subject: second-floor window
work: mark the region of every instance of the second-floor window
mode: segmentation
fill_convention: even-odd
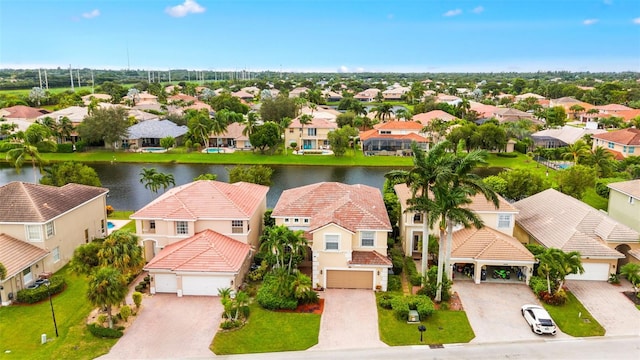
[[[499,214],[498,217],[498,228],[509,228],[511,225],[511,215],[509,214]]]
[[[373,247],[375,243],[375,233],[372,231],[365,231],[361,232],[361,246],[366,247]]]
[[[176,224],[176,234],[181,235],[187,235],[188,233],[188,223],[185,221],[177,221]]]
[[[45,224],[46,234],[47,238],[51,237],[51,236],[55,235],[54,223],[52,221]]]
[[[156,225],[155,220],[150,220],[149,224],[149,228],[152,230],[155,230],[156,229]]]
[[[39,242],[43,240],[42,235],[42,227],[39,225],[27,225],[26,227],[27,237],[29,241]]]
[[[339,250],[339,239],[340,241],[339,235],[332,234],[329,234],[325,235],[325,250]]]
[[[232,233],[242,233],[244,232],[243,225],[243,221],[241,220],[232,220]]]
[[[309,128],[307,129],[308,135],[309,136],[317,136],[317,129],[315,128]]]
[[[420,223],[424,222],[422,220],[422,214],[420,213],[416,213],[418,214],[414,214],[413,218],[413,222],[416,223]]]

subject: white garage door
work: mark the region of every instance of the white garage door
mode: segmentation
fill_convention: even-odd
[[[163,293],[177,293],[177,280],[175,274],[156,274],[154,277],[156,292]]]
[[[212,276],[182,276],[182,283],[183,295],[199,295],[218,296],[218,288],[226,288],[230,287],[232,277]]]
[[[583,274],[579,274],[571,275],[567,276],[566,279],[573,280],[592,280],[607,281],[609,277],[609,265],[604,263],[581,263],[585,271]]]

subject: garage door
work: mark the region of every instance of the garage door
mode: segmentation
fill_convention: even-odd
[[[337,270],[327,270],[327,288],[342,288],[365,289],[373,289],[373,271],[359,271]]]
[[[581,263],[585,271],[583,274],[577,275],[579,274],[571,275],[567,276],[566,279],[575,280],[594,280],[607,281],[609,277],[609,265],[602,263]]]
[[[218,288],[226,288],[230,287],[231,277],[201,276],[182,276],[182,283],[183,295],[199,295],[218,296]]]
[[[156,292],[163,293],[177,293],[177,280],[175,274],[156,274],[154,277]]]

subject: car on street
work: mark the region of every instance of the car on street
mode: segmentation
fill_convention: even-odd
[[[525,319],[529,325],[532,331],[537,334],[546,334],[557,335],[557,327],[555,323],[547,311],[543,307],[536,305],[527,304],[527,305],[522,306],[521,311],[522,315]]]

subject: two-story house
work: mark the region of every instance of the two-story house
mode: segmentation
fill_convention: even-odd
[[[59,270],[70,261],[76,248],[80,245],[87,243],[97,237],[104,237],[107,233],[106,198],[108,190],[104,188],[75,184],[69,184],[59,187],[19,182],[12,182],[0,187],[0,253],[0,262],[7,268],[7,277],[0,282],[0,302],[4,305],[11,303],[18,291],[33,283],[40,275],[53,273]]]
[[[620,155],[625,158],[631,156],[640,156],[640,129],[630,128],[624,129],[592,135],[593,141],[593,150],[597,147],[602,147],[607,149],[617,155]]]
[[[350,185],[334,182],[323,182],[286,190],[282,194],[272,213],[277,225],[284,225],[293,230],[303,230],[311,248],[308,252],[312,263],[312,279],[314,286],[329,288],[357,288],[387,291],[388,270],[393,266],[386,255],[388,233],[392,230],[380,189],[358,184]]]
[[[628,181],[618,182],[608,184],[609,192],[608,211],[608,215],[615,220],[633,229],[640,233],[640,179],[636,179]],[[633,262],[640,263],[640,241],[636,242],[629,242],[621,244],[612,244],[611,246],[615,245],[615,249],[625,255],[625,259],[620,260],[619,265],[621,266],[628,262]]]
[[[365,155],[396,155],[400,156],[411,155],[411,143],[416,142],[423,150],[428,150],[429,141],[426,136],[421,130],[425,127],[418,122],[412,121],[388,121],[390,122],[376,124],[373,129],[360,132],[360,140],[362,144],[362,148]]]
[[[311,150],[328,149],[329,147],[328,133],[338,128],[337,123],[314,117],[309,124],[301,124],[299,117],[292,121],[285,134],[285,142],[288,146],[293,143],[296,143],[298,148],[302,150]]]
[[[450,261],[451,267],[445,270],[450,279],[454,271],[461,272],[466,267],[472,269],[471,278],[477,283],[490,279],[490,275],[495,270],[506,267],[522,274],[521,280],[527,282],[532,274],[534,257],[513,235],[515,223],[515,216],[519,211],[500,196],[498,209],[481,194],[476,194],[467,206],[482,219],[485,226],[479,229],[473,227],[464,229],[461,225],[454,228]],[[421,259],[421,248],[422,244],[424,219],[423,214],[408,211],[408,202],[412,197],[411,191],[406,184],[399,184],[394,186],[401,206],[399,225],[402,246],[405,256],[411,256],[415,259]],[[429,231],[430,235],[439,236],[439,229],[431,227]],[[513,280],[518,281],[514,273]]]
[[[239,286],[250,265],[251,258],[258,246],[266,204],[267,186],[241,182],[231,184],[217,181],[199,180],[169,190],[129,217],[136,222],[136,235],[140,238],[148,263],[145,267],[152,277],[151,292],[175,293],[179,295],[217,295],[219,288],[235,287]]]

